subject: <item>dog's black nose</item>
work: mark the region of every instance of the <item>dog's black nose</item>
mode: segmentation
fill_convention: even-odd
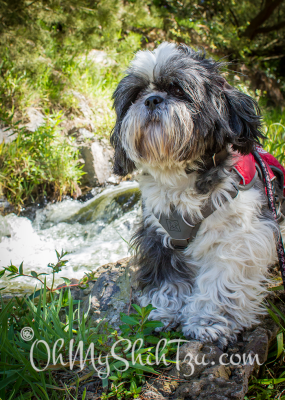
[[[164,99],[162,97],[158,96],[151,96],[145,100],[145,106],[152,110],[154,110],[158,104],[162,103]]]

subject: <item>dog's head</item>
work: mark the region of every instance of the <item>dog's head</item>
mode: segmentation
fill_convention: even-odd
[[[193,161],[206,154],[211,155],[219,151],[228,144],[233,144],[233,149],[247,155],[262,136],[260,132],[260,119],[258,106],[252,98],[230,86],[220,74],[219,70],[223,64],[206,58],[203,52],[194,50],[184,45],[177,46],[169,43],[163,43],[154,51],[139,51],[128,70],[126,75],[119,84],[113,96],[117,119],[111,138],[111,142],[115,149],[115,173],[122,175],[132,172],[136,164],[148,164],[160,166],[165,165],[169,166],[186,161]]]

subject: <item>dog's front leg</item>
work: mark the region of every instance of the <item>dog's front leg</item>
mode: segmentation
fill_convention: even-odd
[[[203,267],[196,280],[191,297],[188,298],[188,302],[183,308],[181,312],[181,321],[183,325],[183,332],[185,336],[197,339],[205,342],[209,341],[213,342],[218,341],[223,346],[227,344],[228,340],[232,340],[236,339],[236,334],[246,327],[259,322],[257,318],[258,314],[262,314],[264,311],[261,305],[263,289],[261,285],[262,279],[260,268],[253,266],[248,267],[246,271],[242,270],[242,266],[230,261],[226,267],[221,263],[211,267],[212,268]]]
[[[139,267],[137,272],[136,279],[140,287],[143,291],[140,300],[141,306],[146,306],[151,303],[156,309],[152,311],[149,318],[152,320],[161,320],[166,328],[170,329],[180,323],[180,312],[191,293],[192,280],[191,271],[185,261],[182,253],[169,247],[165,238],[165,232],[159,225],[154,216],[149,217],[150,222],[137,231],[133,239],[132,245],[136,250],[135,264]]]
[[[184,283],[178,284],[173,284],[165,281],[157,288],[153,288],[141,296],[140,301],[141,306],[145,306],[150,304],[157,309],[151,311],[149,318],[151,320],[158,320],[164,323],[164,328],[156,328],[157,331],[164,329],[169,330],[175,328],[180,322],[180,313],[186,301],[189,297],[191,292],[190,286]]]

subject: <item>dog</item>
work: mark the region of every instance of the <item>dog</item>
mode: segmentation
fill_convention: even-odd
[[[114,172],[123,177],[137,169],[141,171],[139,180],[142,197],[143,216],[141,225],[133,237],[132,244],[136,251],[135,260],[138,270],[136,278],[142,291],[141,306],[151,304],[156,308],[151,312],[150,319],[160,320],[168,330],[181,324],[184,336],[202,341],[218,342],[225,346],[229,340],[235,340],[239,332],[259,322],[258,316],[264,313],[263,301],[268,267],[277,262],[276,243],[279,233],[279,227],[268,207],[262,176],[254,170],[254,178],[241,189],[241,176],[236,165],[242,160],[246,160],[257,147],[263,136],[261,132],[261,118],[258,106],[252,98],[229,85],[220,71],[224,64],[205,57],[203,50],[196,51],[185,45],[177,45],[165,42],[152,51],[139,51],[113,94],[114,106],[117,118],[111,137],[111,143],[115,149]]]

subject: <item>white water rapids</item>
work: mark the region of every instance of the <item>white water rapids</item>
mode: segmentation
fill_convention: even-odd
[[[18,267],[23,260],[24,274],[32,271],[50,273],[52,268],[47,267],[47,263],[55,263],[57,259],[55,250],[69,253],[63,258],[69,261],[60,273],[56,274],[56,283],[65,283],[59,277],[75,278],[79,279],[83,277],[84,273],[93,270],[106,263],[116,261],[130,254],[128,243],[139,220],[140,210],[139,191],[137,182],[124,182],[117,186],[108,188],[101,193],[85,203],[73,200],[65,200],[59,203],[49,204],[43,209],[37,210],[36,217],[33,222],[25,217],[21,217],[11,214],[0,218],[0,270],[11,263]],[[6,287],[2,294],[31,292],[37,283],[35,279],[24,277],[9,280],[6,273],[4,277],[0,278],[0,287]],[[51,274],[47,278],[47,284],[51,283]]]

